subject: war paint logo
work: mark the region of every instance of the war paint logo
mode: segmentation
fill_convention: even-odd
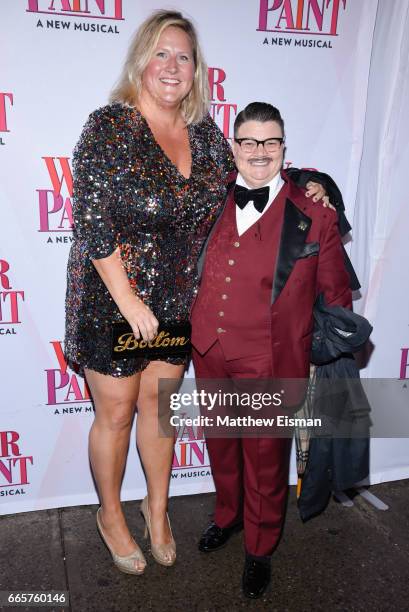
[[[271,32],[285,36],[264,37],[263,44],[270,45],[302,47],[332,48],[332,38],[338,36],[342,12],[346,10],[347,0],[260,0],[257,30],[261,32]],[[300,37],[296,38],[292,35],[303,35],[312,36],[312,38]]]
[[[13,335],[17,334],[18,325],[22,324],[21,317],[21,305],[25,298],[25,291],[13,289],[10,279],[10,265],[7,260],[0,259],[0,336]]]
[[[211,98],[210,113],[213,119],[217,124],[226,138],[231,140],[233,137],[233,127],[235,118],[237,114],[237,104],[226,102],[224,81],[226,80],[226,73],[221,67],[209,67],[208,70],[209,82]]]
[[[93,407],[91,403],[90,394],[89,390],[84,379],[80,377],[69,369],[64,354],[61,341],[50,341],[56,360],[56,367],[45,369],[47,394],[47,405],[53,407],[55,415],[89,413],[93,414]]]
[[[72,240],[72,228],[73,224],[72,209],[73,180],[69,157],[56,157],[46,156],[41,158],[45,164],[50,183],[50,187],[37,189],[39,220],[39,232],[47,235],[47,243],[70,243]]]
[[[400,372],[399,379],[404,380],[409,379],[409,347],[408,347],[401,348],[400,369]]]
[[[13,94],[9,92],[0,92],[0,146],[6,144],[3,138],[3,133],[8,133],[12,130],[10,130],[8,121],[10,108],[13,106],[14,98]]]
[[[47,15],[47,18],[39,18],[36,24],[36,28],[66,30],[112,34],[119,34],[119,30],[117,25],[106,23],[102,23],[102,20],[119,21],[124,21],[123,12],[122,0],[28,0],[26,12],[42,15]],[[77,17],[87,18],[88,22],[57,19],[53,17]]]
[[[172,468],[172,480],[188,480],[192,478],[211,476],[210,464],[206,445],[203,428],[199,426],[189,426],[184,424],[176,428],[175,433],[175,441],[174,454]],[[182,424],[184,414],[180,414]]]
[[[21,445],[19,432],[13,431],[0,431],[0,497],[23,495],[26,491],[25,486],[30,484],[29,477],[30,469],[33,464],[33,456],[25,455],[20,451]]]

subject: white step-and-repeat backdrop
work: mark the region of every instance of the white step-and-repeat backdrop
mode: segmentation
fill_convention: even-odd
[[[72,151],[89,112],[106,103],[109,91],[118,77],[131,35],[143,19],[155,8],[176,8],[192,18],[198,29],[209,68],[212,97],[210,112],[228,139],[231,135],[236,112],[253,100],[268,101],[279,107],[287,124],[287,165],[322,169],[332,175],[343,191],[349,220],[361,221],[355,209],[364,134],[370,66],[378,4],[377,0],[239,0],[175,1],[170,5],[148,0],[3,0],[0,7],[1,57],[0,90],[0,350],[1,365],[0,452],[0,514],[97,502],[87,457],[87,438],[94,411],[82,379],[66,368],[63,351],[65,271],[71,241]],[[171,495],[213,490],[205,444],[199,432],[193,429],[180,432],[175,448]],[[145,482],[133,441],[123,485],[123,499],[139,499],[145,494]],[[408,458],[402,454],[390,477],[380,454],[373,458],[372,482],[408,476]],[[367,259],[373,234],[363,234],[358,257]],[[376,347],[380,355],[401,336],[397,330]],[[387,442],[387,453],[394,455],[393,440]],[[399,371],[390,371],[386,376],[399,377]],[[395,304],[388,304],[392,317]]]

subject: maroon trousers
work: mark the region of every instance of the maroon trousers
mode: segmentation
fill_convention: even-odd
[[[270,556],[279,539],[284,519],[287,498],[291,439],[287,438],[213,438],[207,437],[207,445],[216,491],[215,523],[220,527],[229,527],[243,519],[246,552],[255,556]],[[203,356],[193,349],[193,362],[197,379],[215,378],[272,378],[271,353],[226,361],[219,342],[216,342]]]

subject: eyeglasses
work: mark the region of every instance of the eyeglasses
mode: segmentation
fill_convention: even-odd
[[[239,144],[242,150],[246,153],[251,153],[255,152],[259,145],[263,145],[264,149],[267,153],[273,153],[279,150],[279,149],[286,139],[282,138],[270,138],[263,140],[259,140],[251,138],[234,138],[235,142]]]

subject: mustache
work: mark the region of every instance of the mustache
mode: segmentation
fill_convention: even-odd
[[[247,162],[256,161],[273,161],[272,157],[271,157],[267,155],[262,155],[264,156],[256,156],[248,158]]]

